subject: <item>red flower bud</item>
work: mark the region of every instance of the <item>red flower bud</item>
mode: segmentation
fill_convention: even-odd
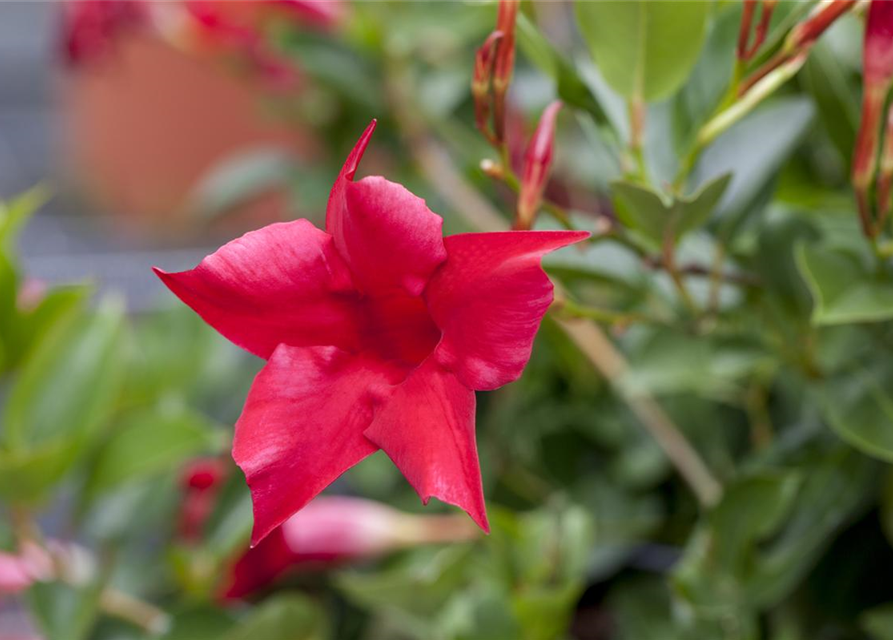
[[[876,172],[876,165],[883,114],[883,106],[893,80],[893,3],[882,0],[873,0],[869,8],[863,52],[863,86],[862,119],[854,153],[852,178],[864,230],[867,235],[875,235],[870,208],[870,188]],[[879,189],[878,205],[884,210],[889,192],[882,194]]]
[[[499,30],[490,34],[481,47],[477,50],[471,87],[474,103],[476,127],[492,142],[494,140],[493,135],[489,128],[489,119],[491,110],[490,91],[496,48],[503,35]]]
[[[515,50],[515,23],[520,0],[500,0],[498,9],[497,26],[497,31],[502,33],[503,37],[499,43],[494,64],[493,78],[494,108],[494,123],[496,138],[500,143],[504,140],[505,126],[505,97],[510,84],[514,66]]]
[[[293,516],[255,547],[247,551],[234,565],[229,584],[224,587],[224,598],[241,598],[274,582],[290,569],[324,568],[353,560],[370,559],[395,550],[426,544],[467,540],[479,535],[474,525],[461,516],[419,516],[403,513],[385,505],[365,499],[333,496],[320,498]]]
[[[529,229],[533,224],[548,179],[553,157],[555,129],[555,123],[557,115],[562,106],[562,102],[556,100],[546,108],[526,150],[518,206],[516,229]]]

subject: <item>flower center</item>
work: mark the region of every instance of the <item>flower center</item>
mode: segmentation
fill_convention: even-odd
[[[385,360],[398,362],[409,367],[415,367],[430,355],[440,340],[441,332],[432,319],[425,303],[421,297],[411,296],[401,290],[364,299],[366,324],[363,329],[364,343],[368,344]]]

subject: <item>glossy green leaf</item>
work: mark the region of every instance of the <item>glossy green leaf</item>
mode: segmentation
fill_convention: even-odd
[[[812,294],[814,302],[812,322],[818,325],[825,325],[861,322],[877,322],[893,318],[893,278],[879,276],[862,263],[859,257],[843,251],[812,245],[800,244],[795,248],[798,267]]]
[[[706,35],[707,20],[711,9],[711,3],[667,0],[629,0],[622,2],[575,2],[576,13],[580,29],[604,77],[617,92],[629,98],[639,96],[648,101],[663,99],[676,91],[688,76],[696,62]]]
[[[626,226],[642,234],[659,247],[669,236],[675,241],[685,234],[703,225],[708,219],[718,204],[731,179],[730,174],[725,174],[704,185],[695,194],[669,199],[649,188],[632,182],[616,181],[611,185],[618,202],[617,215]]]
[[[9,395],[4,413],[4,440],[11,448],[20,448],[60,438],[82,441],[91,435],[110,412],[118,390],[122,373],[121,344],[123,329],[123,310],[117,301],[107,300],[94,312],[84,314],[65,323],[46,336],[25,364]]]
[[[218,451],[222,442],[222,431],[217,432],[207,419],[191,411],[178,409],[145,410],[127,417],[119,423],[99,452],[92,466],[89,487],[91,492],[101,492],[129,482],[175,470],[189,458]]]

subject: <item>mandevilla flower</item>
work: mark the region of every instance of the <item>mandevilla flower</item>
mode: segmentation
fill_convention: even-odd
[[[391,458],[426,504],[431,496],[463,508],[484,531],[488,529],[474,434],[475,390],[492,390],[518,378],[529,358],[535,333],[552,299],[552,285],[539,264],[543,254],[588,237],[583,231],[472,233],[442,237],[442,219],[405,188],[377,176],[352,181],[375,125],[373,120],[349,156],[330,193],[324,232],[305,220],[270,225],[228,243],[192,270],[174,274],[155,270],[172,291],[229,340],[268,361],[255,380],[235,429],[233,457],[245,474],[252,493],[255,519],[252,540],[255,544],[301,508],[350,467],[381,448]]]
[[[532,137],[525,153],[522,178],[518,203],[516,229],[529,229],[534,222],[550,172],[554,150],[555,127],[557,115],[563,105],[561,101],[554,101],[545,110]]]
[[[223,597],[228,599],[243,598],[273,583],[290,571],[325,568],[351,561],[371,559],[396,550],[427,544],[467,540],[475,537],[477,531],[469,520],[455,516],[421,516],[404,513],[374,501],[350,497],[330,496],[319,498],[287,520],[254,548],[248,550],[236,561],[222,590]]]

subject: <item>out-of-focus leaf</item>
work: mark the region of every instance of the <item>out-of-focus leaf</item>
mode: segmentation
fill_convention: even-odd
[[[869,270],[858,257],[846,252],[812,245],[800,244],[796,248],[797,264],[804,279],[807,283],[814,299],[812,322],[818,325],[840,324],[858,322],[876,322],[893,318],[893,279],[881,276]]]
[[[32,309],[18,310],[13,324],[9,329],[8,366],[13,367],[20,363],[35,348],[57,323],[63,323],[72,315],[82,310],[92,290],[86,286],[70,286],[53,289],[40,299],[36,307]]]
[[[871,637],[871,640],[893,640],[893,603],[876,607],[865,612],[860,618],[860,625],[865,632]]]
[[[679,2],[668,0],[632,0],[625,2],[575,2],[577,19],[582,33],[599,67],[610,85],[625,97],[639,96],[649,101],[661,99],[670,95],[684,82],[698,58],[706,33],[707,20],[712,4],[705,2]]]
[[[66,438],[41,444],[27,449],[15,450],[0,448],[0,497],[14,504],[27,504],[42,501],[51,487],[60,480],[72,463],[78,452]]]
[[[466,545],[458,545],[441,549],[421,549],[385,570],[372,574],[345,572],[337,577],[337,586],[349,599],[361,605],[391,613],[407,621],[411,627],[427,627],[426,617],[435,615],[463,582],[467,563],[472,560],[472,548]]]
[[[881,495],[881,515],[880,513],[882,527],[887,538],[891,545],[893,545],[893,471],[888,470],[885,480]]]
[[[853,151],[860,118],[860,110],[858,84],[849,80],[847,70],[835,55],[828,43],[821,39],[813,46],[802,72],[804,83],[815,100],[821,119],[844,164],[845,169],[844,173],[848,176],[848,168]]]
[[[807,474],[762,472],[729,486],[722,502],[705,520],[690,540],[683,559],[674,572],[674,584],[681,599],[700,617],[710,620],[734,620],[773,605],[789,594],[811,567],[840,526],[851,519],[865,503],[865,491],[877,482],[877,467],[851,449],[842,446],[826,447],[809,447],[790,459],[790,464],[809,470]]]
[[[210,169],[196,185],[190,197],[191,207],[197,215],[207,218],[215,218],[232,211],[258,197],[268,193],[275,189],[287,187],[293,172],[295,161],[293,155],[281,148],[265,147],[243,151],[233,156],[225,158]]]
[[[767,355],[756,344],[745,339],[723,339],[691,336],[671,329],[661,329],[653,332],[632,354],[632,366],[623,382],[648,393],[661,394],[693,392],[712,397],[727,397],[740,387],[741,381],[748,378],[754,371],[767,362]]]
[[[887,462],[893,462],[893,400],[889,393],[891,377],[877,375],[867,369],[850,371],[826,380],[817,388],[814,398],[828,423],[844,441],[868,455]]]
[[[722,502],[706,516],[704,524],[690,539],[684,558],[674,570],[674,584],[683,599],[700,611],[703,617],[721,619],[725,616],[753,615],[755,605],[747,599],[743,588],[754,569],[756,543],[775,532],[790,509],[796,495],[800,479],[795,474],[765,473],[743,479],[726,487]]]
[[[174,612],[171,616],[170,629],[158,640],[219,640],[232,630],[236,623],[234,616],[230,613],[222,610],[205,606]],[[260,636],[253,640],[263,640]]]
[[[626,226],[641,233],[659,247],[669,235],[675,240],[706,222],[721,198],[731,178],[730,174],[725,174],[705,184],[695,193],[690,196],[676,197],[669,201],[650,188],[630,182],[616,181],[611,185],[618,201],[617,214]]]
[[[728,88],[732,77],[735,59],[735,47],[740,26],[740,12],[735,5],[730,3],[726,8],[718,6],[711,21],[710,28],[698,60],[691,74],[674,99],[672,105],[677,134],[677,141],[685,145],[691,142],[698,128],[703,125],[718,106]]]
[[[555,81],[557,94],[567,105],[588,112],[597,124],[602,125],[610,123],[597,98],[582,79],[569,61],[557,51],[551,44],[523,14],[518,14],[516,35],[519,47],[538,68]]]
[[[82,640],[86,639],[97,619],[101,589],[100,583],[75,586],[60,582],[37,582],[27,591],[27,598],[30,608],[40,628],[48,639],[59,640]]]
[[[751,211],[753,203],[757,200],[770,182],[775,178],[782,163],[786,161],[808,128],[813,114],[812,104],[807,98],[791,97],[776,100],[753,113],[729,129],[708,147],[701,156],[693,173],[692,183],[699,185],[727,173],[732,173],[732,180],[720,203],[718,214],[721,218],[736,219]]]
[[[121,373],[121,341],[123,329],[123,310],[119,301],[105,300],[96,312],[86,313],[65,323],[46,336],[25,364],[11,391],[5,408],[3,437],[8,447],[18,448],[62,438],[81,443],[92,434],[108,413],[118,391]]]
[[[328,637],[326,620],[321,605],[307,597],[297,594],[282,594],[270,598],[260,605],[231,631],[222,637],[222,640],[324,640]]]
[[[20,230],[31,216],[48,201],[52,194],[48,186],[43,184],[39,184],[7,202],[0,201],[0,250],[8,250],[11,244],[16,238]]]
[[[220,448],[222,432],[215,432],[214,426],[202,416],[188,410],[176,409],[167,410],[163,407],[159,410],[146,410],[127,417],[119,424],[101,449],[92,467],[88,486],[91,492],[102,492],[129,482],[175,470],[188,459],[195,456],[211,453]]]

